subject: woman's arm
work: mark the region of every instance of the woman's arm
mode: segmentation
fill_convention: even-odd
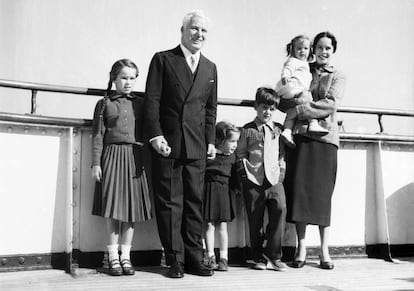
[[[301,120],[316,118],[314,119],[325,118],[336,111],[340,103],[343,98],[346,78],[343,73],[336,71],[326,78],[326,84],[319,84],[325,87],[325,95],[318,100],[313,101],[309,103],[303,104],[296,107],[297,108],[298,118]]]

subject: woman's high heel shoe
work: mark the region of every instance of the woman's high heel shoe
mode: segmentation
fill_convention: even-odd
[[[323,269],[330,270],[334,269],[334,264],[330,261],[322,261],[321,259],[320,264],[320,268]]]
[[[334,269],[334,265],[331,260],[327,261],[324,261],[322,258],[322,256],[319,256],[320,260],[320,267],[321,269],[330,270]]]

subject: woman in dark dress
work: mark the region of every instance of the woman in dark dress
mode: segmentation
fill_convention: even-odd
[[[287,198],[287,221],[295,223],[298,241],[298,248],[292,266],[298,268],[304,267],[306,260],[306,245],[305,241],[306,227],[310,224],[319,226],[321,246],[320,259],[320,267],[324,269],[333,269],[334,266],[329,255],[328,242],[331,211],[331,199],[335,184],[337,168],[337,151],[339,147],[339,137],[337,119],[337,108],[343,97],[345,82],[345,76],[331,65],[331,56],[336,52],[337,44],[335,36],[328,32],[322,32],[315,36],[313,44],[313,51],[315,55],[315,62],[310,65],[312,76],[312,82],[310,88],[312,94],[313,102],[297,105],[296,108],[299,119],[295,126],[293,131],[296,147],[288,151],[287,164],[287,170],[285,183]],[[308,126],[307,119],[318,119],[318,123],[329,132],[324,135],[316,135],[307,130]]]

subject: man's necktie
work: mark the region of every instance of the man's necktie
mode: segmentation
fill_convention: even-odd
[[[190,58],[190,68],[193,74],[196,70],[196,61],[195,56],[191,55]]]

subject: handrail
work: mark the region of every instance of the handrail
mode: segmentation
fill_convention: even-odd
[[[30,90],[32,91],[31,106],[31,114],[36,114],[36,99],[38,91],[75,94],[88,95],[102,96],[106,93],[104,89],[87,88],[67,86],[53,85],[37,83],[16,81],[0,79],[0,87],[5,87],[19,89]],[[377,115],[380,129],[380,133],[384,133],[384,127],[382,121],[383,115],[410,117],[414,117],[414,111],[410,111],[389,109],[346,107],[339,107],[338,112],[346,113],[365,114],[370,114]],[[223,105],[251,107],[253,106],[254,102],[253,100],[238,99],[222,98],[218,98],[218,104]],[[142,97],[144,96],[144,92],[134,91],[135,95]]]
[[[0,121],[4,121],[12,123],[21,123],[34,125],[55,126],[62,126],[69,127],[82,128],[91,127],[92,123],[91,119],[78,119],[68,118],[54,117],[50,117],[28,114],[17,114],[0,112]],[[372,142],[380,141],[387,142],[410,144],[414,144],[414,136],[393,135],[383,134],[351,133],[344,132],[340,132],[340,140],[343,141]]]

